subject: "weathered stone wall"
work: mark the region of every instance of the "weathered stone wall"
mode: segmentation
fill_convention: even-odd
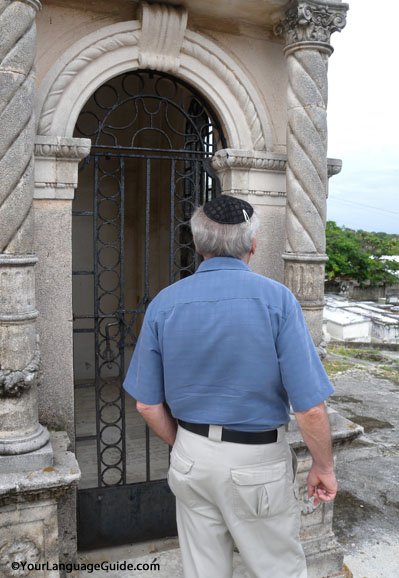
[[[352,299],[358,301],[377,301],[381,298],[387,298],[387,300],[393,297],[399,298],[399,285],[384,285],[373,287],[360,287],[357,282],[349,281],[342,281],[338,283],[330,282],[325,283],[325,293],[331,293],[340,294],[349,299]]]

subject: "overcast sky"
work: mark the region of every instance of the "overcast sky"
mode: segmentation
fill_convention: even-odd
[[[398,44],[399,0],[351,0],[347,18],[347,25],[341,33],[336,32],[332,36],[331,42],[335,49],[329,61],[329,92],[328,115],[329,137],[329,157],[343,159],[342,172],[330,179],[327,218],[347,227],[369,231],[381,231],[399,234],[399,83]]]

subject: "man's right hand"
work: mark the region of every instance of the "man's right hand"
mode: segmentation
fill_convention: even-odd
[[[326,472],[320,471],[313,463],[308,475],[308,492],[309,498],[314,498],[314,505],[316,506],[321,502],[333,501],[337,494],[338,484],[334,472]]]
[[[304,440],[313,458],[313,463],[308,476],[308,496],[314,498],[314,504],[317,505],[321,502],[331,501],[335,498],[337,491],[337,481],[334,472],[330,427],[329,420],[324,403],[321,403],[303,412],[295,412],[298,425]]]

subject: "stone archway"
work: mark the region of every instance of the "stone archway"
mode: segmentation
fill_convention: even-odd
[[[229,148],[251,150],[273,150],[273,139],[269,119],[255,87],[239,64],[213,42],[204,36],[186,29],[176,16],[177,10],[172,7],[143,5],[143,21],[129,21],[105,27],[85,37],[72,46],[57,62],[44,79],[38,91],[36,108],[37,130],[38,135],[71,136],[78,116],[84,104],[98,87],[114,76],[140,68],[150,68],[165,72],[171,72],[205,95],[220,119]],[[157,26],[157,18],[166,8],[169,32],[163,45],[158,47],[158,51],[148,51],[146,38],[155,36],[151,30]]]

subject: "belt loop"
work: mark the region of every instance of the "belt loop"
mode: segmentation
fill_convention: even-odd
[[[285,439],[286,434],[285,425],[283,425],[277,428],[277,443],[279,443]]]
[[[222,440],[222,431],[223,427],[219,425],[209,425],[209,429],[208,438],[213,441],[217,442],[221,442]]]

